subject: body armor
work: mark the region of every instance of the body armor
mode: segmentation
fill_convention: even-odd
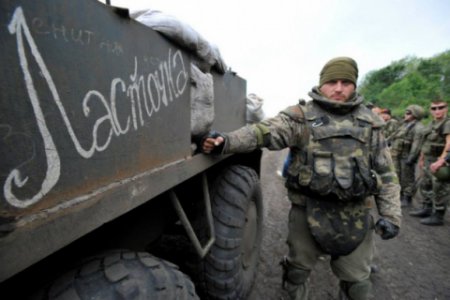
[[[312,101],[303,106],[292,107],[287,109],[286,114],[302,114],[308,130],[305,138],[306,142],[303,147],[291,147],[292,160],[288,170],[287,187],[296,190],[301,194],[306,196],[306,209],[310,231],[321,248],[327,253],[335,257],[349,254],[360,245],[371,226],[371,220],[368,208],[364,200],[368,196],[376,193],[381,185],[381,181],[376,173],[372,170],[372,159],[373,155],[372,138],[375,121],[371,112],[364,106],[360,105],[345,114],[332,114]]]
[[[424,143],[422,147],[422,151],[425,156],[432,157],[439,157],[442,153],[444,149],[446,141],[445,140],[445,136],[442,132],[443,127],[446,122],[450,121],[450,118],[446,118],[441,121],[436,123],[432,123],[425,129],[423,133],[424,137]]]
[[[413,130],[417,123],[417,121],[405,123],[392,135],[391,140],[391,151],[392,155],[399,156],[407,157],[411,150],[414,137],[414,130]]]
[[[380,182],[376,174],[372,169],[372,133],[374,121],[371,114],[365,106],[357,106],[350,114],[340,115],[331,114],[312,101],[301,107],[309,133],[309,139],[307,146],[299,148],[292,147],[292,162],[289,167],[287,184],[289,188],[298,189],[303,194],[313,197],[327,196],[328,199],[336,199],[342,201],[360,201],[377,192]],[[295,109],[291,108],[288,113],[292,114]]]

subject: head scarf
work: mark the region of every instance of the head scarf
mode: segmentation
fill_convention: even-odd
[[[338,80],[338,79],[351,81],[356,87],[356,83],[358,78],[358,69],[356,61],[349,57],[336,57],[327,62],[322,69],[320,73],[320,80],[319,87],[325,83],[334,80]]]

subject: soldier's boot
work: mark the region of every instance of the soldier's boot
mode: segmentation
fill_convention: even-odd
[[[440,226],[444,224],[444,220],[445,210],[435,210],[429,217],[421,219],[420,222],[421,224],[433,226]]]
[[[402,208],[407,207],[409,207],[411,205],[412,201],[412,197],[408,195],[402,195],[401,200],[401,206]]]
[[[422,208],[409,212],[409,215],[414,217],[418,217],[422,218],[430,216],[432,213],[432,203],[424,203],[422,207]]]
[[[283,289],[286,290],[291,300],[307,300],[309,292],[307,284],[308,278],[311,271],[298,268],[291,265],[285,257],[281,264],[283,267]]]
[[[370,280],[368,279],[367,279],[362,281],[356,282],[340,281],[340,300],[368,300],[372,285]]]

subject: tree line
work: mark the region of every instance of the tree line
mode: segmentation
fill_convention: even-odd
[[[409,56],[394,62],[387,66],[378,70],[373,70],[366,74],[359,86],[359,92],[364,96],[366,103],[370,102],[377,106],[391,109],[393,116],[402,117],[407,106],[414,104],[421,105],[427,112],[429,105],[431,99],[440,99],[446,101],[450,100],[450,49],[430,58],[421,58]]]

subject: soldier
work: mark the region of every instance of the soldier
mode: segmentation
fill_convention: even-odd
[[[284,270],[283,283],[291,299],[308,299],[307,279],[320,256],[331,255],[331,266],[334,273],[340,280],[341,293],[351,299],[367,299],[371,289],[370,268],[374,249],[373,228],[386,240],[398,235],[401,218],[398,181],[389,151],[382,133],[382,121],[363,104],[363,99],[356,91],[358,69],[355,61],[347,57],[337,57],[326,63],[321,71],[319,86],[313,88],[309,95],[313,101],[289,107],[274,117],[251,126],[247,126],[227,134],[217,133],[203,139],[202,147],[203,153],[225,153],[246,152],[263,147],[278,151],[289,146],[292,155],[287,174],[286,185],[291,205],[288,224],[289,230],[287,240],[289,252],[283,263]],[[381,217],[373,227],[370,209],[374,199]]]
[[[412,201],[413,191],[413,187],[415,180],[415,166],[420,153],[420,149],[421,133],[424,127],[420,121],[424,115],[424,111],[422,107],[417,105],[411,105],[406,108],[403,122],[399,128],[390,136],[391,152],[397,174],[400,181],[401,191],[401,206],[405,207],[410,205]]]
[[[372,105],[371,109],[370,107],[371,110],[374,114],[379,115],[381,114],[382,108],[378,106]]]
[[[384,108],[385,109],[381,109],[380,114],[381,118],[385,121],[386,124],[383,131],[385,137],[389,140],[389,138],[396,130],[399,126],[400,125],[398,121],[392,117],[390,109]]]
[[[450,182],[439,180],[433,174],[440,168],[445,165],[445,160],[450,149],[450,118],[447,117],[448,109],[446,102],[439,99],[431,102],[430,109],[433,119],[423,131],[423,143],[419,160],[419,167],[423,169],[423,178],[420,186],[420,190],[423,197],[422,208],[414,211],[410,212],[410,216],[421,217],[420,222],[425,225],[443,225],[444,221],[444,217],[447,207],[450,194]]]

